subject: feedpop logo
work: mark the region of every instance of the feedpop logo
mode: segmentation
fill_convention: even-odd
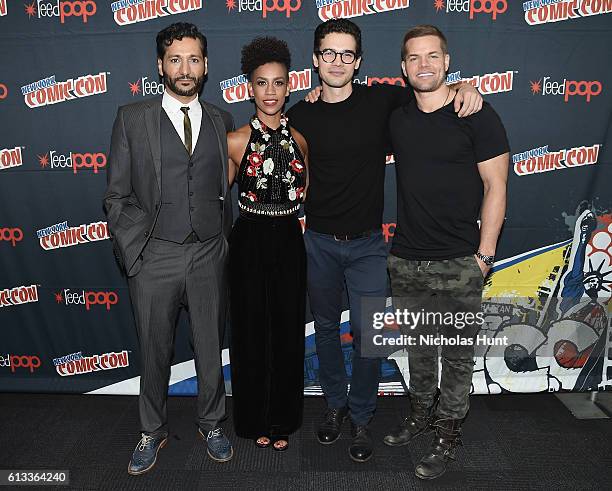
[[[87,291],[73,292],[69,289],[64,289],[63,291],[54,293],[56,302],[59,304],[70,305],[84,305],[86,310],[89,311],[93,305],[100,305],[105,307],[107,311],[110,311],[112,306],[117,304],[119,299],[117,293],[110,291]]]
[[[64,24],[67,17],[74,17],[81,18],[82,23],[87,23],[89,18],[96,14],[97,10],[96,2],[92,0],[77,0],[73,1],[57,0],[55,2],[47,0],[36,0],[29,3],[24,4],[24,10],[30,19],[34,17],[39,19],[45,17],[60,17],[60,24]]]
[[[12,244],[12,247],[15,247],[17,242],[21,242],[23,238],[23,233],[22,229],[17,227],[9,228],[8,227],[4,228],[0,227],[0,242],[7,242]]]
[[[38,356],[22,355],[7,354],[6,356],[0,356],[0,367],[10,367],[11,373],[15,373],[18,368],[22,368],[28,370],[32,373],[41,366],[41,361]]]

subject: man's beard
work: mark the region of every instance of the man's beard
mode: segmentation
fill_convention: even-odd
[[[189,76],[183,77],[178,77],[173,79],[164,74],[164,80],[169,89],[174,93],[180,96],[185,96],[189,97],[198,94],[201,90],[203,86],[204,77],[193,77]],[[177,83],[182,80],[190,80],[194,82],[194,86],[188,89],[184,89],[177,85]]]
[[[418,79],[413,81],[414,80],[409,80],[414,91],[419,92],[433,92],[439,89],[444,83],[444,78],[431,83],[430,85],[423,85],[419,86]]]

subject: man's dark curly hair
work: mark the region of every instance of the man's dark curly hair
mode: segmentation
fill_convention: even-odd
[[[253,73],[258,67],[268,63],[275,62],[284,65],[289,73],[291,62],[291,56],[286,42],[274,37],[257,37],[248,44],[243,47],[241,53],[241,67],[242,73],[246,74],[249,81]]]
[[[314,39],[314,50],[315,52],[320,50],[320,46],[323,39],[326,35],[333,33],[340,33],[352,35],[354,37],[356,44],[356,54],[358,57],[362,55],[361,32],[360,28],[356,24],[349,20],[342,18],[333,18],[319,24],[315,30]]]
[[[207,39],[198,29],[194,24],[180,22],[178,23],[173,23],[158,33],[156,38],[157,50],[157,57],[162,60],[168,47],[176,40],[180,41],[185,37],[199,40],[201,45],[203,58],[207,56]]]

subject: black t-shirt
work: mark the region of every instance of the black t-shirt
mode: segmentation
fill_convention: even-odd
[[[390,130],[396,163],[396,176],[398,199],[397,223],[391,253],[399,257],[412,260],[441,260],[465,256],[475,253],[480,243],[480,234],[477,222],[483,198],[483,186],[477,164],[510,151],[503,123],[491,106],[485,102],[481,111],[466,118],[459,118],[455,113],[452,102],[431,113],[422,112],[414,100],[394,111],[390,119]]]
[[[388,123],[391,111],[412,99],[412,91],[403,87],[387,85],[362,86],[355,83],[352,94],[345,100],[337,103],[327,103],[319,99],[315,104],[302,101],[296,103],[288,112],[289,124],[303,134],[308,144],[310,180],[305,207],[307,226],[317,232],[331,234],[353,234],[381,228],[384,199],[385,156],[390,149]]]

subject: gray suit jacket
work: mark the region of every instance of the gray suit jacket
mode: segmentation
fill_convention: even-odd
[[[113,238],[113,250],[120,267],[130,276],[137,274],[141,266],[141,254],[150,237],[158,216],[161,202],[161,164],[160,121],[162,108],[160,96],[120,107],[113,126],[107,172],[107,188],[104,198],[104,205],[107,215],[108,226]],[[217,135],[223,173],[222,179],[223,199],[222,217],[224,234],[228,237],[232,224],[232,209],[227,172],[228,153],[226,133],[234,129],[233,118],[229,113],[215,106],[200,100],[203,110],[212,120]]]

